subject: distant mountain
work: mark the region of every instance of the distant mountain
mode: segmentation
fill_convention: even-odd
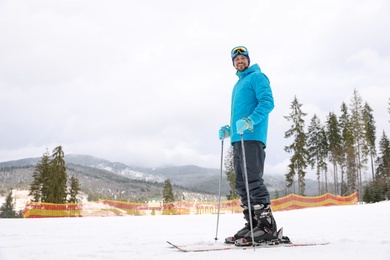
[[[85,166],[108,171],[112,172],[116,174],[122,175],[131,179],[147,181],[158,182],[163,182],[165,179],[161,176],[149,174],[134,170],[130,167],[126,165],[121,163],[111,162],[107,160],[87,155],[83,155],[69,154],[70,155],[65,155],[64,159],[67,164],[71,164]],[[35,166],[39,162],[41,158],[29,158],[27,159],[22,159],[13,161],[1,162],[0,167],[16,167]]]
[[[64,159],[66,163],[68,176],[76,175],[80,181],[83,191],[96,199],[103,198],[131,200],[131,201],[146,200],[152,198],[160,198],[162,195],[163,184],[166,179],[170,178],[176,194],[182,199],[194,200],[194,198],[199,201],[210,200],[216,201],[218,188],[216,184],[216,191],[212,189],[206,189],[202,182],[198,185],[185,185],[189,183],[181,182],[181,176],[179,173],[178,178],[171,178],[171,175],[163,176],[162,173],[166,173],[167,169],[162,170],[144,169],[144,172],[139,169],[135,169],[122,163],[113,162],[87,155],[66,155]],[[0,162],[0,183],[2,183],[2,187],[1,191],[5,192],[9,188],[28,189],[32,179],[32,175],[35,167],[41,158],[30,158],[5,162]],[[195,174],[196,179],[199,175],[191,170],[187,172],[183,166],[184,173],[188,176]],[[207,176],[201,180],[206,181],[210,181],[210,176]],[[201,172],[203,168],[198,168]],[[191,177],[187,180],[191,181]]]
[[[165,179],[163,177],[156,174],[150,174],[143,172],[135,170],[131,167],[119,162],[111,162],[107,160],[102,159],[87,155],[79,155],[71,154],[65,156],[65,162],[85,166],[106,170],[117,174],[122,175],[131,179],[162,183]]]
[[[170,179],[172,183],[188,188],[194,191],[204,192],[207,193],[218,194],[219,186],[220,170],[216,169],[208,168],[204,168],[192,165],[185,166],[178,166],[164,167],[151,169],[145,168],[140,170],[140,171],[158,175],[158,176],[162,176],[166,179]],[[223,171],[222,176],[221,189],[221,193],[225,195],[229,194],[230,187],[229,186],[226,177],[226,175]]]
[[[37,163],[41,158],[26,158],[24,159],[14,160],[12,161],[0,162],[0,168],[9,167],[18,167],[31,166],[35,166]]]
[[[166,179],[170,179],[171,182],[176,185],[193,192],[199,192],[211,194],[218,194],[218,187],[220,171],[215,169],[202,168],[197,166],[181,166],[173,167],[151,168],[141,168],[131,167],[119,162],[113,162],[103,159],[87,155],[68,154],[64,159],[67,165],[71,164],[76,165],[93,168],[106,171],[129,178],[130,179],[148,182],[163,183]],[[39,162],[40,158],[30,158],[13,161],[3,162],[0,163],[0,168],[9,167],[19,167],[34,166]],[[221,184],[221,193],[224,195],[228,194],[230,189],[226,180],[226,176],[223,172],[223,181]]]
[[[83,187],[88,191],[94,194],[103,194],[117,197],[124,196],[129,199],[158,196],[161,196],[161,192],[164,180],[169,179],[176,189],[183,191],[215,195],[218,194],[219,186],[220,170],[216,169],[204,168],[192,165],[155,168],[147,168],[131,167],[122,163],[117,162],[113,162],[88,155],[69,154],[64,157],[69,174],[76,174],[80,180]],[[31,183],[33,170],[35,166],[41,158],[26,158],[26,159],[4,162],[0,162],[0,182],[4,183],[13,178],[13,180],[8,182],[11,186],[15,187],[19,184],[25,183]],[[282,196],[285,190],[284,176],[274,176],[266,174],[264,178],[272,198],[278,190],[279,196]],[[317,181],[306,180],[306,194],[311,195],[317,194]],[[223,196],[229,194],[230,187],[227,181],[225,172],[222,173],[221,192]],[[11,177],[15,174],[15,178]]]

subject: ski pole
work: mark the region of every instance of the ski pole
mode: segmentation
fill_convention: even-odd
[[[220,213],[221,195],[221,191],[222,173],[223,155],[223,145],[224,141],[222,139],[221,144],[221,156],[220,169],[219,186],[218,184],[219,189],[218,196],[218,206],[217,221],[216,232],[215,241],[216,243],[218,239],[218,235],[219,219]]]
[[[253,229],[252,212],[250,198],[249,187],[247,170],[246,161],[245,148],[244,143],[243,134],[240,134],[241,138],[242,156],[243,156],[244,172],[245,183],[247,196],[249,213],[249,219],[251,235],[252,240],[252,244],[255,250],[255,245]]]

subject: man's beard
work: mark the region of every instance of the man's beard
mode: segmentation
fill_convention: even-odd
[[[249,65],[245,65],[247,66],[244,66],[244,68],[239,70],[240,69],[236,69],[241,72],[247,70],[245,69],[249,68]]]

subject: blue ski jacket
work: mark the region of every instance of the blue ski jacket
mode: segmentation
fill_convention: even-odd
[[[266,146],[268,127],[268,116],[274,107],[274,101],[270,84],[270,82],[266,75],[262,73],[258,64],[254,64],[242,72],[238,71],[235,73],[239,78],[233,89],[232,95],[231,108],[230,133],[231,141],[232,144],[241,140],[240,136],[237,132],[236,123],[239,119],[246,118],[250,118],[254,124],[253,131],[247,130],[244,131],[243,136],[244,140],[253,140],[260,141]]]

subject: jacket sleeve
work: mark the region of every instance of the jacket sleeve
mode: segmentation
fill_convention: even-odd
[[[258,102],[256,107],[252,113],[249,117],[255,125],[261,123],[268,115],[274,108],[274,101],[271,88],[270,86],[270,82],[267,76],[263,72],[255,75],[252,79],[251,85],[254,89],[255,94]]]

